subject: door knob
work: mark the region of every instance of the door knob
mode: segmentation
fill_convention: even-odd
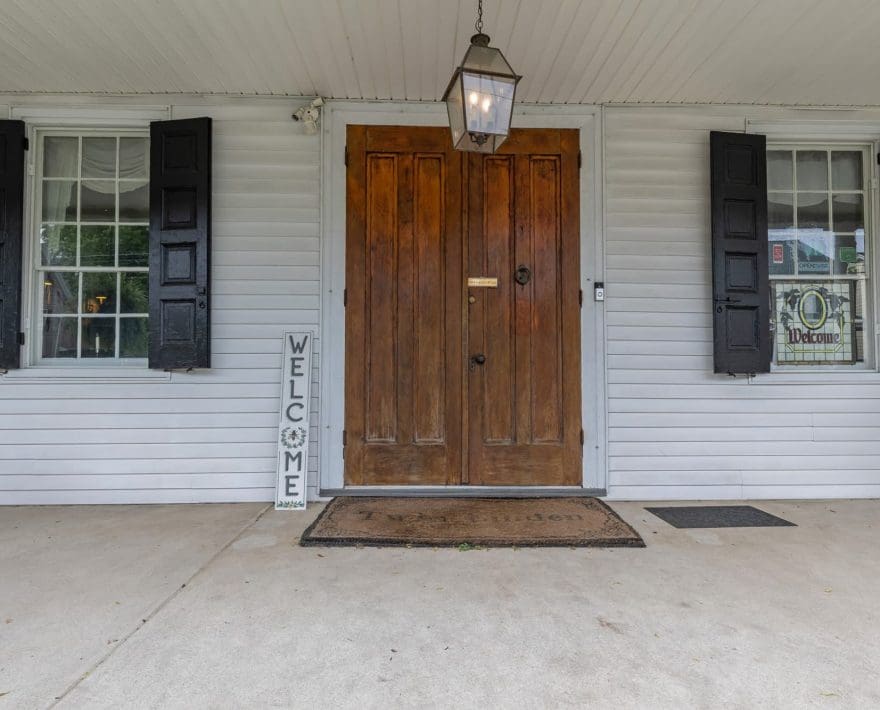
[[[486,358],[484,354],[479,353],[474,355],[470,359],[470,370],[473,371],[476,365],[482,365],[486,362]]]
[[[515,281],[520,285],[526,285],[530,280],[531,276],[531,272],[528,267],[524,265],[520,265],[517,269],[514,276]]]

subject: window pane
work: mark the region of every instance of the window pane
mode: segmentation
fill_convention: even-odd
[[[793,193],[770,193],[768,196],[768,225],[771,230],[778,229],[790,229],[794,227],[794,218],[793,197]]]
[[[856,266],[848,268],[848,273],[859,273],[864,274],[866,265],[865,236],[864,230],[857,230],[855,235],[856,251],[857,255]]]
[[[88,180],[82,182],[82,193],[81,220],[87,222],[115,222],[115,181]]]
[[[798,249],[798,271],[799,275],[827,274],[831,273],[831,261],[833,254],[833,235],[819,230],[811,232],[804,230],[799,230]]]
[[[769,263],[771,276],[790,275],[795,275],[795,263],[797,248],[797,240],[793,238],[794,230],[787,232],[781,230],[775,235],[771,234],[769,248]]]
[[[114,314],[116,310],[116,289],[117,275],[113,273],[91,273],[85,272],[83,276],[82,313],[95,314]]]
[[[43,302],[43,312],[55,314],[77,314],[79,275],[75,272],[42,272]]]
[[[827,193],[798,193],[797,198],[798,205],[797,210],[798,229],[814,229],[829,230],[829,223],[828,198]]]
[[[46,136],[43,142],[43,177],[78,177],[78,137],[54,137]]]
[[[862,177],[862,153],[858,151],[832,151],[832,190],[863,190]]]
[[[835,237],[834,274],[861,274],[865,273],[864,239],[858,239],[856,235],[837,234]]]
[[[42,224],[40,235],[41,261],[42,265],[76,266],[76,248],[77,234],[75,225],[60,225]]]
[[[120,218],[120,222],[148,222],[148,183],[119,182]]]
[[[791,151],[767,151],[768,185],[768,190],[793,190],[793,172],[792,155]]]
[[[146,138],[129,138],[120,138],[119,173],[119,178],[148,178],[148,155],[149,144]]]
[[[828,190],[828,172],[827,153],[823,151],[797,151],[797,190]]]
[[[42,220],[49,222],[75,222],[77,218],[77,183],[73,181],[43,181],[42,200]]]
[[[80,264],[84,266],[114,266],[114,228],[110,226],[83,225],[81,231]]]
[[[107,178],[116,179],[116,138],[83,138],[82,171],[82,177]]]
[[[832,202],[834,225],[835,231],[846,232],[853,232],[864,227],[863,208],[863,198],[861,194],[837,194],[832,196]]]
[[[137,226],[119,226],[119,266],[148,266],[148,228]]]
[[[148,274],[144,272],[128,273],[124,272],[121,274],[120,289],[120,313],[147,313],[149,310],[148,291]]]
[[[115,318],[92,318],[82,318],[81,358],[110,358],[115,357],[115,340],[116,322]]]
[[[42,358],[75,358],[77,354],[77,317],[67,317],[63,318],[43,318]]]
[[[147,358],[148,336],[148,318],[120,318],[120,357],[133,358]]]

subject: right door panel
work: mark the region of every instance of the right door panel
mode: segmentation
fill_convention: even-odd
[[[581,453],[579,295],[578,132],[568,130],[514,131],[497,155],[469,155],[466,173],[467,192],[468,276],[497,278],[497,288],[468,287],[468,394],[467,398],[468,482],[473,485],[580,485],[582,478]]]

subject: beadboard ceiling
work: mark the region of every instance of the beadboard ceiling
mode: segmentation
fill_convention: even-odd
[[[473,31],[476,0],[1,0],[0,5],[0,92],[205,93],[298,95],[364,99],[438,100]],[[658,102],[838,105],[880,105],[880,72],[876,61],[880,11],[878,0],[485,0],[485,29],[523,78],[518,98],[524,102],[561,103]]]

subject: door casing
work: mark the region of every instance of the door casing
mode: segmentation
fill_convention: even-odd
[[[559,492],[571,492],[572,488],[530,487],[375,487],[345,487],[342,441],[344,425],[344,357],[345,349],[343,292],[345,280],[345,137],[348,124],[441,126],[448,122],[444,105],[436,103],[330,101],[325,104],[322,121],[321,319],[320,366],[320,404],[316,413],[320,426],[318,472],[309,482],[311,500],[339,494],[426,495],[485,495],[490,489],[493,495],[553,495]],[[513,126],[521,127],[579,128],[582,157],[580,199],[580,280],[585,299],[581,313],[581,391],[582,421],[592,422],[585,430],[582,494],[603,495],[607,487],[607,424],[605,320],[604,308],[591,299],[594,284],[604,281],[602,107],[579,104],[575,106],[523,106],[515,108]]]

